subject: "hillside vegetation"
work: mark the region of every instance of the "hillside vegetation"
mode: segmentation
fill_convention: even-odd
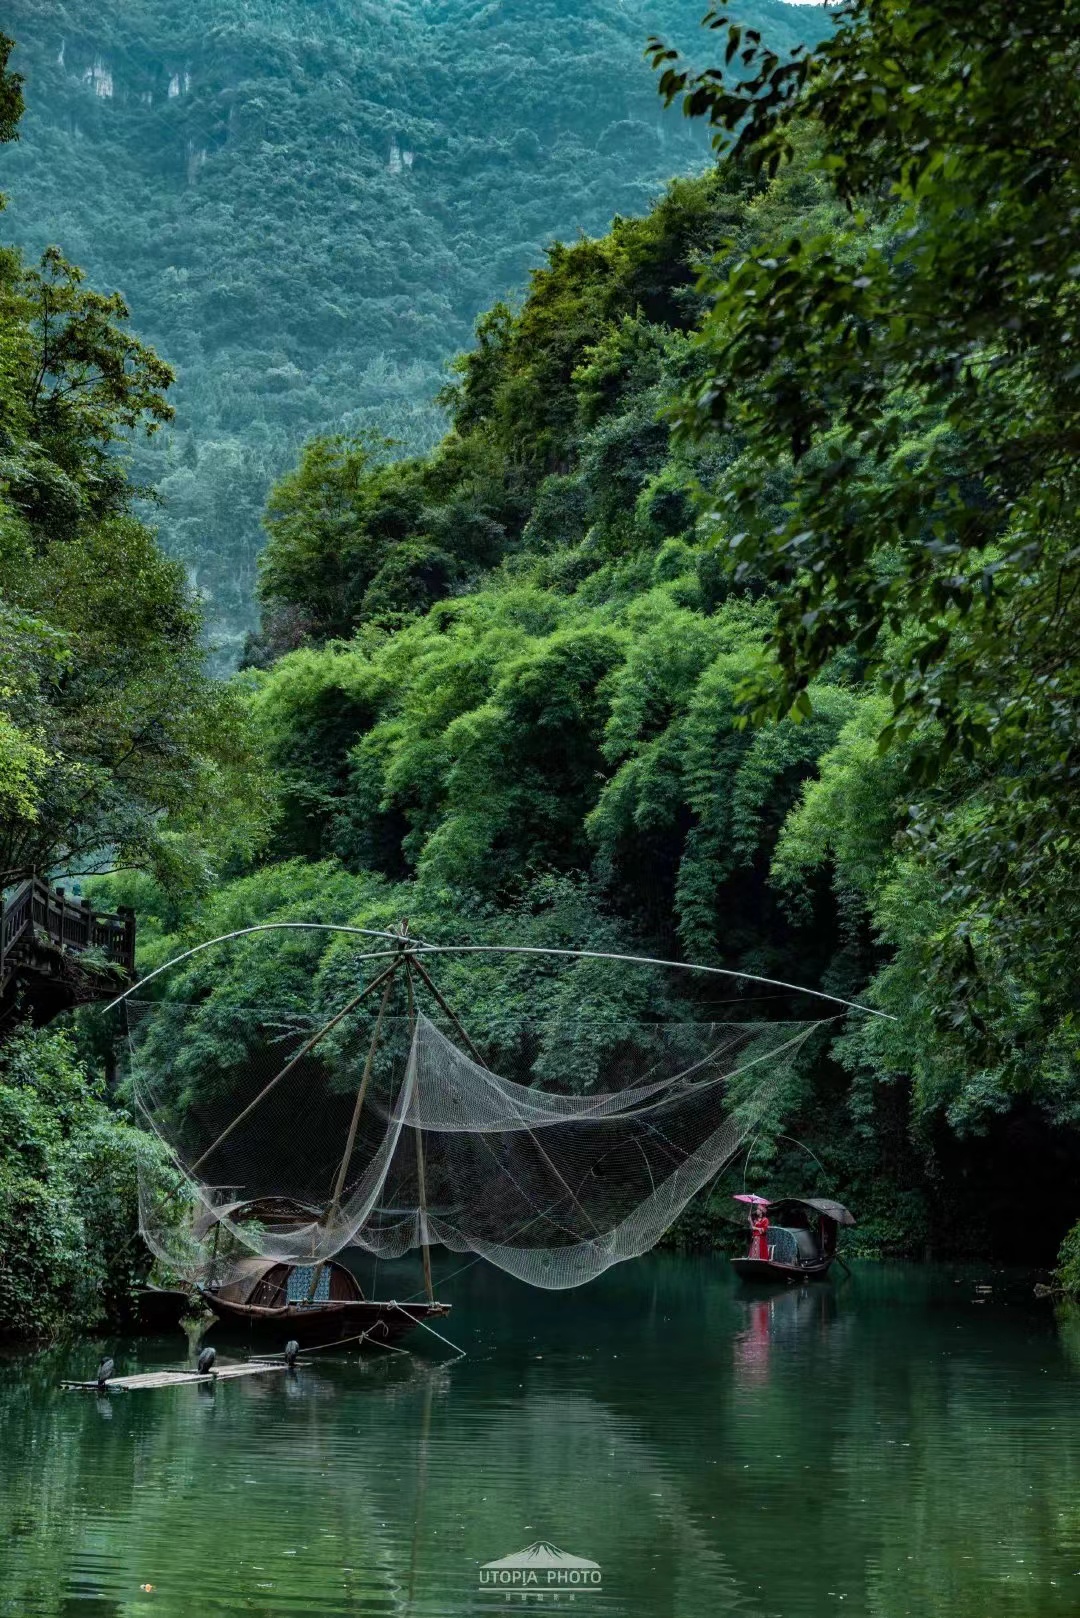
[[[449,431],[423,453],[395,460],[373,433],[316,435],[272,490],[258,588],[263,618],[239,673],[212,699],[191,661],[194,630],[175,575],[149,545],[147,576],[174,607],[144,625],[185,674],[166,732],[140,725],[138,743],[162,742],[147,777],[109,762],[133,831],[117,815],[102,897],[136,906],[147,968],[194,942],[270,919],[410,925],[429,940],[582,946],[687,958],[861,999],[889,1016],[824,1022],[755,1144],[748,1174],[763,1189],[833,1193],[857,1208],[862,1251],[971,1254],[1049,1263],[1076,1218],[1080,1069],[1077,1035],[1077,500],[1077,0],[1050,11],[1035,1],[851,0],[844,26],[810,57],[779,58],[727,21],[705,36],[708,76],[656,45],[663,95],[712,127],[723,155],[602,235],[552,246],[519,305],[493,302],[443,393]],[[3,362],[25,473],[4,486],[21,610],[72,636],[82,626],[42,589],[41,556],[77,557],[103,524],[144,545],[124,479],[100,477],[114,433],[163,415],[157,357],[125,337],[120,308],[65,297],[76,337],[124,354],[122,387],[85,417],[53,387],[55,407],[41,411],[41,281],[6,259],[20,335]],[[809,998],[581,962],[565,969],[440,958],[440,981],[482,1041],[525,1022],[597,1041],[626,1017],[818,1016]],[[296,932],[193,957],[157,987],[191,1008],[192,1064],[227,1038],[237,1007],[337,1006],[368,969],[352,944]],[[46,794],[69,682],[12,645],[8,799],[39,847],[58,847],[80,812]],[[104,672],[133,669],[116,617],[84,651]],[[724,1189],[680,1234],[716,1237]],[[87,735],[110,737],[117,710],[87,711]],[[1075,1287],[1080,1233],[1063,1246],[1061,1279]],[[43,489],[69,524],[38,518]],[[1039,1217],[1019,1217],[1034,1185]],[[1034,52],[1040,75],[1015,71]]]
[[[616,212],[640,212],[671,174],[702,167],[708,151],[700,132],[660,106],[642,51],[651,28],[695,38],[698,0],[440,0],[356,0],[212,0],[194,7],[179,0],[11,0],[3,24],[18,42],[12,65],[26,76],[27,110],[18,145],[6,152],[3,183],[10,196],[9,233],[31,256],[55,242],[104,289],[123,292],[139,330],[177,369],[175,427],[135,452],[135,480],[157,486],[164,503],[155,515],[170,553],[182,560],[207,603],[212,633],[234,660],[251,616],[260,513],[271,483],[315,430],[370,428],[415,450],[437,441],[445,422],[433,402],[446,360],[469,341],[475,317],[498,296],[520,289],[552,237],[602,232]],[[816,24],[818,15],[770,0],[754,0],[748,11],[785,50]]]
[[[553,248],[519,311],[494,306],[445,397],[453,429],[428,456],[388,465],[362,440],[316,440],[273,494],[260,585],[265,624],[244,680],[279,806],[260,864],[192,912],[201,935],[265,917],[313,915],[383,926],[405,914],[422,935],[643,949],[866,997],[893,1017],[829,1027],[755,1152],[755,1173],[779,1186],[812,1182],[859,1205],[861,1242],[878,1250],[1034,1252],[1015,1220],[1016,1182],[1038,1178],[1047,1215],[1046,1261],[1074,1214],[1077,1102],[1075,931],[1075,677],[1068,660],[1076,563],[1067,334],[1052,311],[1074,300],[1069,241],[1048,252],[1025,153],[1010,168],[967,140],[973,107],[989,121],[1008,92],[997,47],[1030,21],[995,12],[997,35],[977,51],[961,11],[928,6],[913,44],[899,8],[869,0],[819,57],[820,80],[736,37],[748,82],[737,92],[661,58],[665,89],[731,130],[738,148],[704,176],[676,181],[655,208],[598,239]],[[536,969],[444,968],[479,1027],[550,1004],[562,1018],[670,1013],[672,988],[591,963],[563,975],[560,992],[539,989]],[[226,973],[195,963],[171,993],[212,1006],[322,989],[330,1001],[349,977],[348,951],[307,943],[290,950],[286,975],[257,944]],[[921,86],[882,129],[878,102],[847,90],[863,76]],[[1013,230],[1004,253],[989,201],[1006,198]],[[808,1002],[778,997],[767,1015],[814,1015]],[[910,158],[917,131],[944,157]],[[1073,140],[1062,112],[1046,138]]]
[[[0,888],[4,893],[30,874],[135,866],[167,885],[191,879],[177,867],[192,829],[210,819],[228,844],[230,823],[244,852],[258,843],[260,776],[238,695],[206,674],[198,618],[180,565],[166,557],[134,511],[133,492],[113,452],[123,434],[155,430],[167,416],[168,366],[126,329],[121,303],[86,286],[77,270],[56,253],[29,269],[7,248],[0,250]],[[76,1322],[95,1323],[124,1304],[139,1250],[128,1238],[136,1216],[136,1130],[106,1099],[100,1068],[69,1032],[13,1026],[6,1008],[0,1035],[0,1333],[49,1333]],[[10,42],[0,35],[0,142],[11,140],[22,107],[18,84],[5,70]]]

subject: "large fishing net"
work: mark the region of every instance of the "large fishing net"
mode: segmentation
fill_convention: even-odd
[[[223,1279],[236,1260],[254,1255],[293,1265],[317,1266],[352,1245],[389,1260],[425,1243],[478,1254],[528,1283],[554,1289],[575,1286],[653,1247],[698,1191],[725,1167],[769,1111],[814,1023],[790,1022],[571,1025],[560,1038],[519,1027],[482,1052],[422,1014],[379,1021],[357,1011],[317,1030],[303,1017],[161,1002],[129,1006],[133,1089],[139,1108],[167,1151],[147,1153],[140,1185],[141,1223],[148,1245],[173,1271],[194,1282]]]

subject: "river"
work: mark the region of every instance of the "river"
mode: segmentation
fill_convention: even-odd
[[[719,1260],[655,1256],[622,1267],[576,1293],[533,1292],[479,1263],[444,1284],[455,1307],[445,1330],[467,1353],[458,1360],[430,1337],[411,1356],[325,1357],[295,1374],[107,1396],[60,1391],[62,1376],[92,1376],[101,1344],[88,1343],[0,1360],[0,1615],[204,1616],[425,1615],[438,1618],[511,1611],[619,1618],[820,1618],[1053,1618],[1080,1613],[1080,1331],[1032,1300],[1029,1281],[944,1267],[857,1266],[853,1278],[766,1296],[742,1291]],[[184,1341],[160,1338],[110,1344],[119,1372],[181,1362]],[[536,1552],[516,1585],[484,1566],[540,1542],[598,1566],[576,1570]],[[416,1284],[391,1275],[383,1291],[401,1296]]]

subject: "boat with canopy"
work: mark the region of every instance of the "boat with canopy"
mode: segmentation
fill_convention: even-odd
[[[745,1281],[790,1283],[824,1279],[836,1259],[839,1228],[855,1226],[856,1221],[848,1209],[832,1199],[789,1197],[770,1199],[753,1194],[740,1193],[733,1199],[749,1207],[751,1214],[751,1244],[748,1254],[730,1260],[737,1275]]]

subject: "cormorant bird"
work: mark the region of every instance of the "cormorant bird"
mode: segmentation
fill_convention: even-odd
[[[97,1371],[97,1385],[98,1391],[105,1391],[108,1379],[112,1377],[114,1370],[114,1360],[107,1356],[101,1359]]]
[[[284,1355],[287,1365],[290,1369],[294,1369],[298,1355],[300,1350],[298,1342],[294,1339],[290,1339],[285,1346]]]
[[[208,1346],[199,1353],[197,1364],[197,1370],[200,1375],[206,1375],[211,1374],[216,1360],[216,1348]]]

